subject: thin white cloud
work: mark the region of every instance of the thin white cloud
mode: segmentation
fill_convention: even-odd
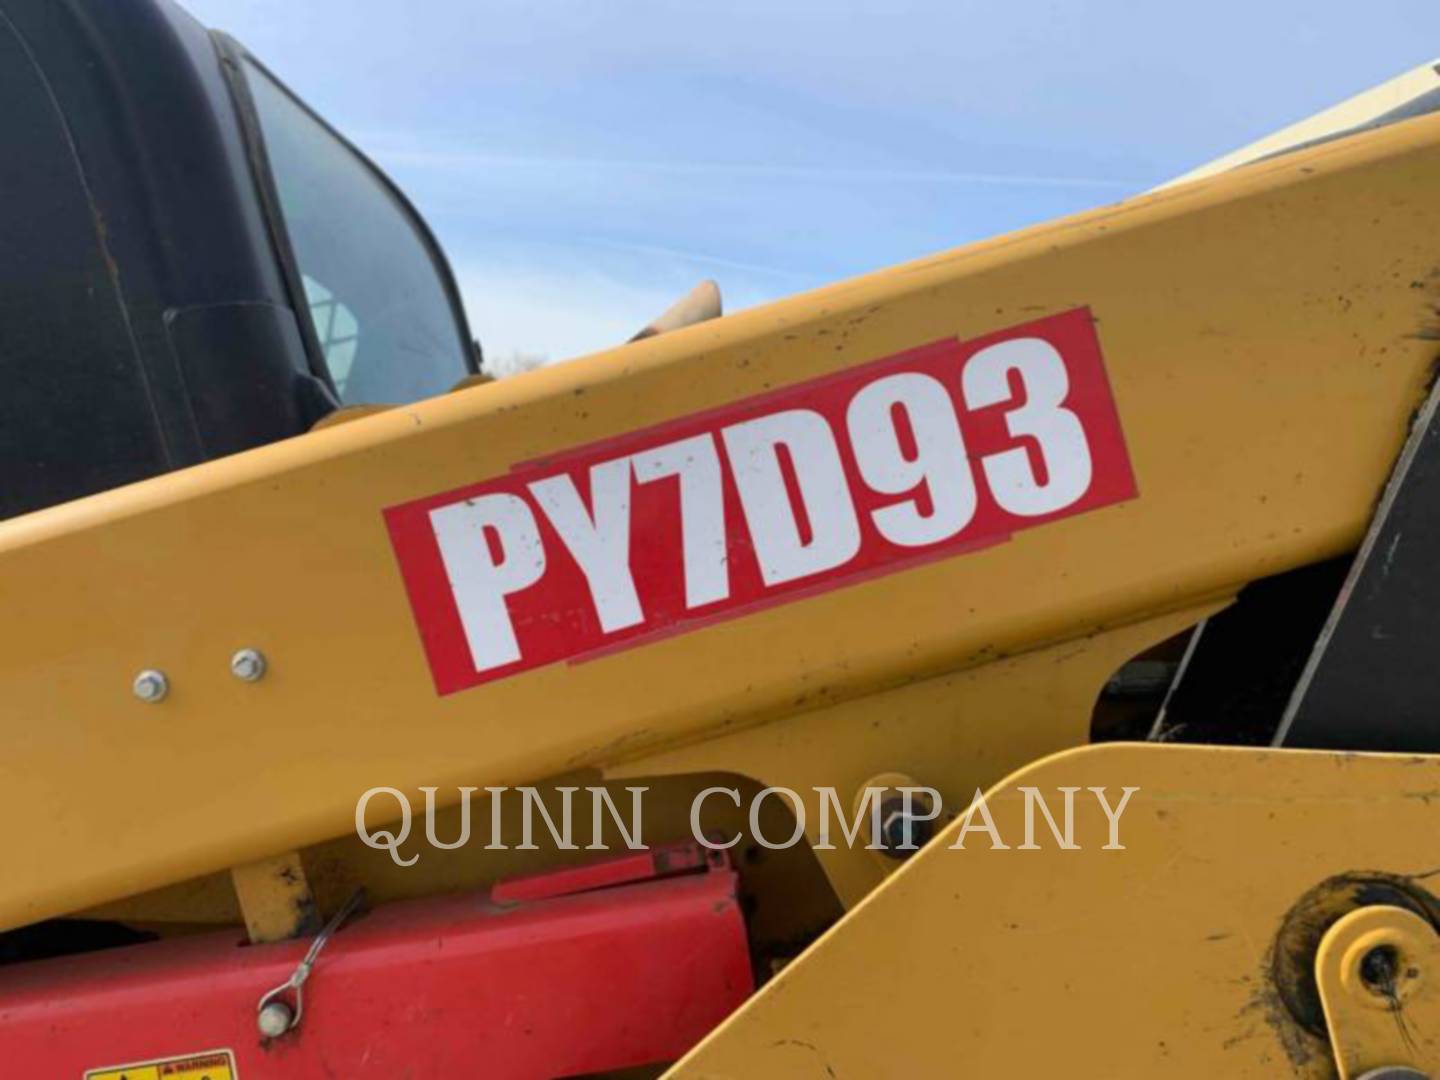
[[[356,141],[370,148],[387,164],[439,170],[560,169],[679,175],[721,176],[857,183],[911,183],[1021,187],[1095,188],[1134,191],[1145,186],[1146,181],[1074,175],[1049,175],[927,169],[892,169],[695,161],[653,161],[580,157],[501,154],[431,149],[421,146],[387,146],[385,133],[359,132]]]
[[[694,265],[698,268],[710,267],[732,270],[748,275],[757,275],[779,279],[797,284],[809,282],[811,276],[800,272],[672,247],[595,238],[575,238],[574,243],[585,246],[643,256],[657,256]]]

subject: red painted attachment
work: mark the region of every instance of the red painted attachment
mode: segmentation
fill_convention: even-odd
[[[231,933],[173,940],[0,969],[0,1058],[4,1075],[80,1078],[89,1070],[226,1049],[234,1052],[239,1080],[430,1077],[559,1078],[675,1059],[745,999],[753,985],[733,869],[707,858],[697,845],[681,845],[664,855],[647,853],[650,877],[596,889],[613,871],[599,863],[589,880],[570,871],[548,891],[529,878],[520,890],[542,898],[502,904],[495,893],[391,904],[351,920],[325,947],[305,988],[304,1014],[298,1029],[267,1043],[258,1034],[255,1009],[261,994],[291,977],[309,942],[242,947]],[[685,871],[658,877],[657,860]],[[614,863],[634,874],[634,857]]]
[[[492,900],[502,903],[530,901],[701,869],[708,864],[718,869],[729,869],[728,857],[724,851],[706,849],[696,843],[681,843],[619,857],[507,880],[496,884],[491,893]]]

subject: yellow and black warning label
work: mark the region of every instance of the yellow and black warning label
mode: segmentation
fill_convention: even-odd
[[[120,1066],[109,1066],[85,1072],[84,1080],[238,1080],[233,1054],[228,1050],[215,1050],[186,1056],[141,1062]]]

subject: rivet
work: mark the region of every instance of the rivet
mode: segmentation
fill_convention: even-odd
[[[263,654],[258,650],[251,648],[245,648],[236,652],[231,658],[230,667],[232,674],[237,678],[247,682],[256,682],[264,676],[267,668],[267,663]]]
[[[137,698],[148,703],[157,703],[161,701],[167,696],[169,688],[168,680],[163,672],[152,669],[147,669],[142,671],[136,676],[132,685],[133,692]]]

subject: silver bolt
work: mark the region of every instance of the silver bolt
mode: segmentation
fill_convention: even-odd
[[[934,812],[927,802],[920,806],[910,805],[902,798],[886,799],[880,806],[881,818],[880,835],[876,838],[880,843],[879,853],[889,858],[899,860],[907,859],[928,842],[935,833],[936,825],[933,817],[920,815],[922,811]]]
[[[142,671],[136,676],[132,685],[133,692],[137,698],[148,703],[158,703],[167,696],[169,688],[168,680],[163,672],[152,669],[147,669]]]
[[[267,663],[263,654],[258,650],[251,648],[245,648],[236,652],[232,657],[230,663],[230,668],[234,676],[246,682],[256,682],[264,676],[267,668]]]
[[[289,1005],[282,1001],[271,1001],[258,1011],[257,1018],[257,1025],[262,1037],[273,1039],[284,1035],[293,1025],[293,1012]]]

